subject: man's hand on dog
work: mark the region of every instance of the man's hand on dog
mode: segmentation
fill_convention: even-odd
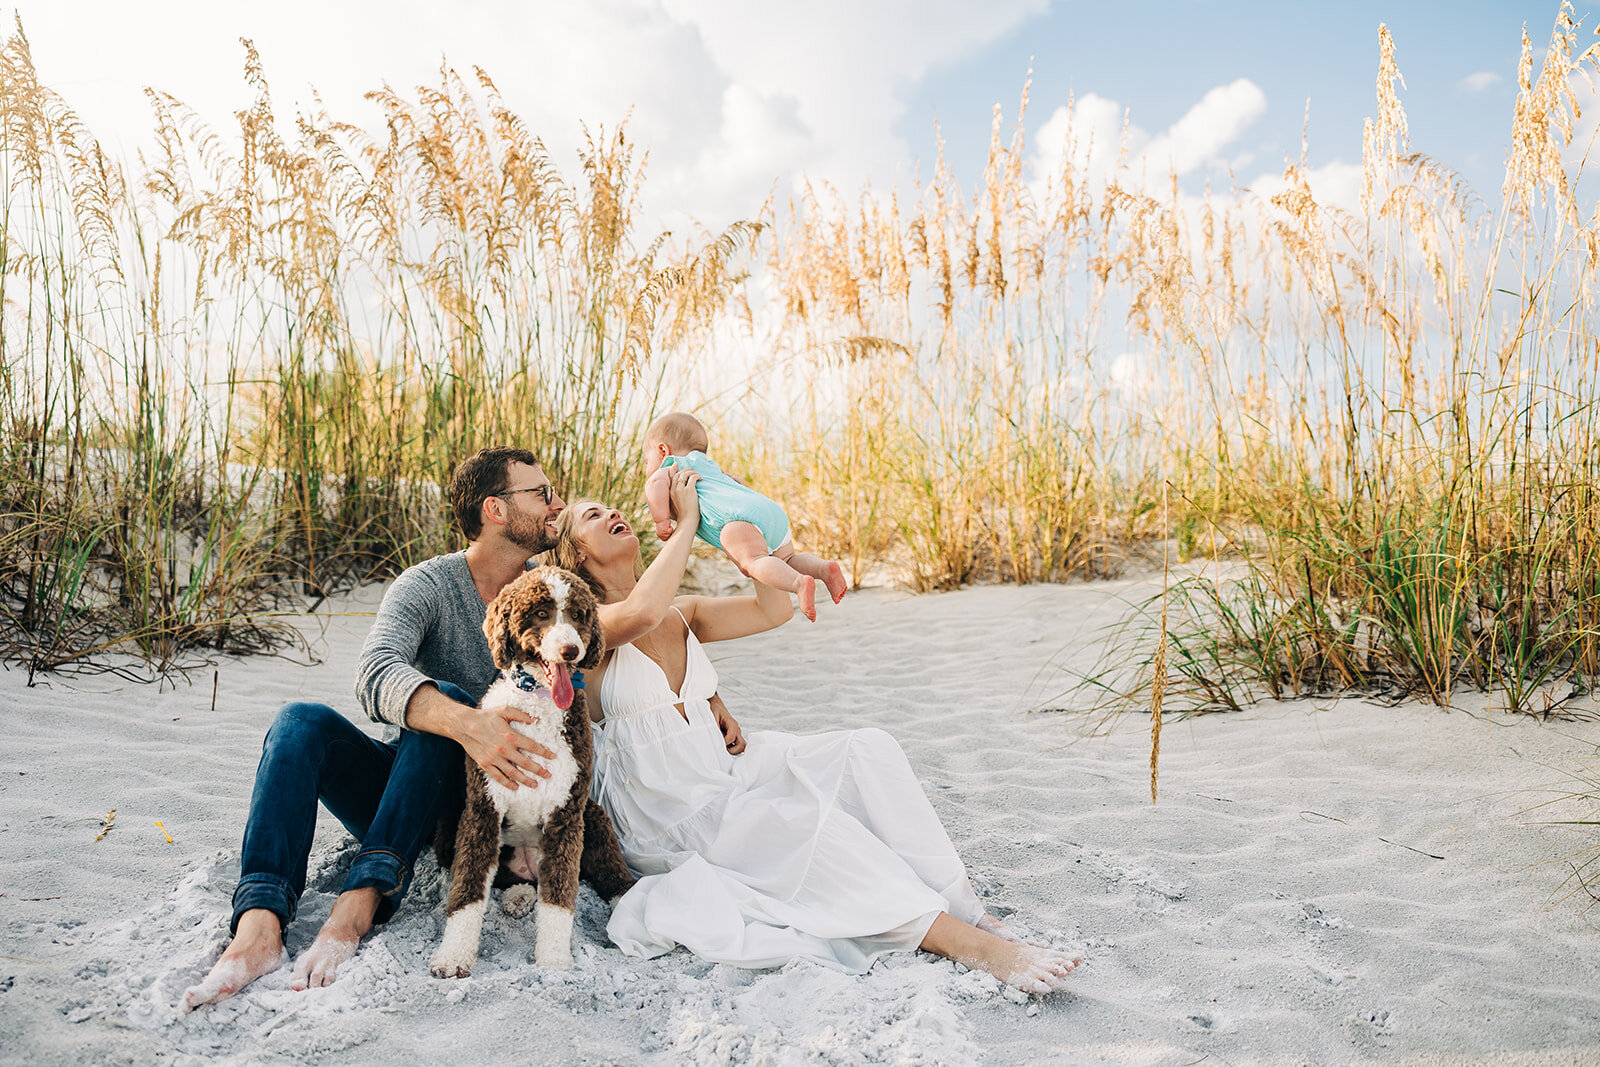
[[[550,771],[539,761],[555,759],[555,755],[548,748],[512,729],[510,723],[533,723],[534,717],[513,707],[501,706],[479,710],[464,723],[464,730],[457,739],[469,757],[477,763],[491,779],[508,788],[537,787],[539,778],[550,778]]]

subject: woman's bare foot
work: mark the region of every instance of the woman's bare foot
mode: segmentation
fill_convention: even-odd
[[[801,611],[808,621],[815,622],[817,617],[815,605],[815,595],[816,579],[810,576],[803,575],[798,578],[794,590],[798,598]]]
[[[824,582],[830,596],[835,604],[840,603],[848,588],[848,584],[845,579],[840,564],[830,560],[826,566]]]
[[[1015,934],[995,916],[985,913],[974,924],[977,929],[992,934],[1005,940],[1017,943],[1022,943],[1022,939]]]
[[[1062,979],[1082,962],[1081,958],[1047,948],[1022,944],[955,919],[947,914],[940,914],[919,947],[978,970],[983,970],[1003,982],[1027,993],[1046,994],[1058,988]]]
[[[1028,993],[1047,994],[1058,988],[1064,978],[1082,962],[1081,958],[1051,949],[1028,945],[996,938],[998,944],[992,952],[975,957],[975,961],[966,959],[960,960],[967,966],[985,970],[1007,984]]]
[[[974,925],[979,929],[1011,942],[1043,948],[1049,947],[1043,942],[1028,938],[1017,933],[995,916],[986,913],[978,919]]]
[[[361,940],[370,929],[380,896],[374,887],[341,892],[313,944],[295,962],[291,988],[299,990],[329,986],[336,979],[338,968],[354,956]]]
[[[276,914],[265,909],[252,909],[241,914],[234,937],[202,982],[188,989],[180,1000],[180,1007],[185,1012],[226,999],[253,981],[287,964],[288,960],[283,944],[280,920]]]

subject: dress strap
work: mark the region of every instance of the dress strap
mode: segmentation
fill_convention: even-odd
[[[674,604],[671,608],[680,616],[680,620],[682,620],[687,628],[689,625],[686,618],[678,607]]]

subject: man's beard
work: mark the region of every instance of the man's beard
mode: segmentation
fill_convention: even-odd
[[[556,538],[546,525],[544,520],[535,520],[527,516],[519,514],[507,525],[505,535],[509,541],[531,554],[546,552],[555,546]]]

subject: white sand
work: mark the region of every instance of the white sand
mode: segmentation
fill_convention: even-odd
[[[426,966],[442,927],[442,876],[426,854],[406,905],[327,989],[291,992],[285,968],[228,1002],[180,1018],[175,1003],[223,947],[239,841],[261,737],[277,705],[294,698],[324,699],[358,719],[350,682],[366,618],[325,619],[318,667],[265,658],[221,663],[216,711],[209,670],[176,688],[58,679],[29,690],[20,671],[0,672],[0,931],[0,1059],[9,1062],[386,1062],[440,1054],[458,1062],[643,1063],[1091,1063],[1600,1062],[1600,909],[1568,882],[1564,856],[1600,842],[1600,830],[1545,826],[1552,811],[1526,811],[1596,762],[1600,724],[1510,720],[1478,696],[1464,711],[1300,701],[1170,723],[1164,736],[1160,804],[1148,803],[1148,719],[1128,715],[1105,736],[1084,738],[1065,717],[1027,714],[1026,704],[1050,687],[1040,668],[1064,650],[1079,665],[1093,659],[1101,626],[1147,583],[987,589],[915,598],[880,590],[854,594],[821,619],[713,649],[729,704],[747,727],[808,731],[878,725],[899,737],[991,907],[1021,930],[1089,956],[1065,991],[1042,1000],[1004,991],[991,979],[922,954],[889,957],[863,977],[802,964],[760,973],[710,965],[681,952],[648,963],[625,957],[604,939],[605,906],[586,888],[580,902],[572,973],[547,973],[531,965],[532,925],[490,909],[478,971],[467,981],[433,980]],[[354,850],[344,831],[324,815],[290,952],[309,946]],[[115,828],[97,843],[102,816],[116,808]],[[345,606],[370,610],[374,590]]]

